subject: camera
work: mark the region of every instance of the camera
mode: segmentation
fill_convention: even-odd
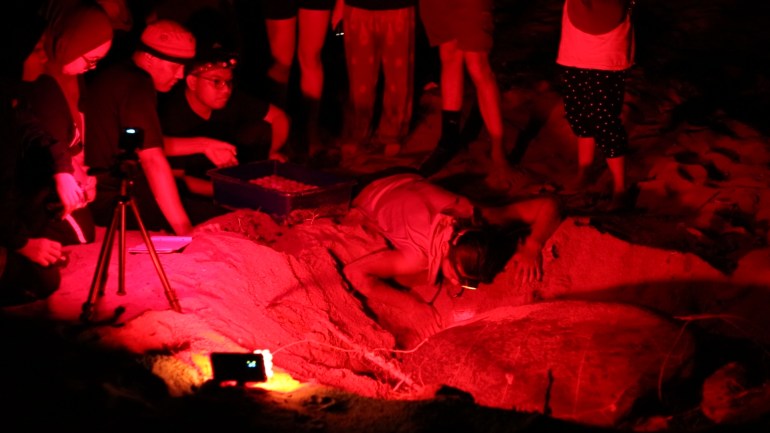
[[[144,140],[144,130],[140,128],[128,127],[121,130],[118,143],[120,153],[119,158],[122,159],[137,159],[136,150],[142,147]]]
[[[268,380],[265,364],[265,360],[263,354],[259,353],[237,353],[215,352],[210,354],[210,359],[215,382],[223,382],[234,381],[239,383],[254,382],[264,382]]]

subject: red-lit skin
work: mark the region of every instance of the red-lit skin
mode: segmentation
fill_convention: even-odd
[[[217,68],[196,74],[191,74],[187,76],[186,81],[187,86],[185,94],[188,102],[193,111],[201,117],[205,119],[209,119],[213,110],[221,109],[225,107],[232,93],[233,70],[229,68]],[[228,83],[219,88],[215,85],[217,81],[221,83]]]
[[[461,111],[463,103],[465,72],[466,68],[476,89],[478,103],[491,143],[491,165],[487,179],[488,183],[494,187],[507,188],[514,183],[517,176],[510,167],[506,159],[506,153],[503,143],[503,125],[500,105],[501,98],[495,75],[489,62],[488,53],[484,52],[464,51],[458,48],[457,40],[440,44],[442,109],[446,111]]]
[[[298,16],[291,18],[278,20],[270,19],[265,20],[270,50],[273,62],[267,72],[267,76],[277,83],[288,84],[291,67],[296,52],[300,68],[300,88],[304,96],[321,99],[324,78],[321,54],[329,24],[331,15],[330,11],[299,9]]]
[[[180,80],[184,78],[184,65],[166,60],[161,59],[145,52],[137,52],[134,56],[134,60],[138,66],[147,71],[152,77],[154,85],[157,91],[163,93],[167,92]]]
[[[62,73],[66,75],[79,75],[95,68],[100,60],[106,56],[112,45],[112,41],[108,41],[91,50],[69,63],[62,67]]]

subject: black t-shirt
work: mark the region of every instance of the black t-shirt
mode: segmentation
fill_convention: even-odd
[[[222,109],[213,111],[210,119],[206,120],[197,115],[190,107],[185,95],[185,82],[180,82],[170,93],[161,97],[159,112],[163,133],[168,136],[177,137],[209,137],[229,143],[239,148],[250,147],[264,143],[266,137],[262,136],[270,129],[264,128],[264,120],[269,108],[269,104],[250,95],[234,90],[226,106]]]
[[[24,101],[31,114],[35,117],[45,131],[51,135],[56,141],[51,147],[52,156],[54,165],[52,170],[56,173],[73,173],[71,157],[81,150],[80,141],[73,143],[76,136],[74,122],[66,99],[61,89],[55,79],[49,75],[43,74],[35,81],[24,86]],[[73,148],[69,149],[72,143]]]
[[[163,138],[157,111],[157,93],[151,76],[145,71],[134,64],[131,60],[111,65],[103,70],[94,71],[95,75],[88,80],[87,89],[88,97],[83,105],[88,122],[85,141],[86,145],[85,153],[87,165],[97,169],[107,169],[115,163],[115,157],[121,153],[119,145],[120,134],[126,128],[140,129],[143,134],[143,142],[140,147],[144,149],[163,146]]]

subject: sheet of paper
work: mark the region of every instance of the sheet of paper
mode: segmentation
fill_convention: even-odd
[[[188,236],[151,236],[152,243],[157,253],[161,254],[166,253],[171,253],[180,251],[191,242],[192,238]],[[149,253],[146,244],[143,242],[128,249],[128,253]]]

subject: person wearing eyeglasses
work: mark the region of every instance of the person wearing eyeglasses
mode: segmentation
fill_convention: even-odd
[[[207,173],[209,169],[232,166],[243,163],[268,159],[283,162],[287,160],[283,150],[289,135],[290,121],[286,113],[277,106],[261,100],[234,87],[234,71],[238,63],[238,55],[216,43],[211,47],[205,48],[189,67],[184,81],[160,100],[160,118],[164,136],[164,148],[177,177],[182,179],[188,191],[199,196],[211,197],[213,193],[212,184]]]
[[[442,323],[431,303],[443,292],[456,297],[468,289],[476,289],[480,283],[488,284],[510,263],[518,281],[523,284],[543,279],[542,248],[561,223],[560,206],[554,198],[545,196],[527,199],[500,206],[485,205],[449,191],[431,182],[421,175],[409,171],[387,175],[372,181],[361,179],[363,187],[354,199],[352,208],[363,215],[364,220],[387,240],[390,247],[354,259],[343,267],[344,273],[351,286],[366,299],[368,306],[376,313],[397,311],[419,327],[416,335],[409,333],[396,337],[402,347],[411,348],[414,344],[441,329]],[[404,291],[403,287],[434,284],[437,289],[431,301],[411,291]]]
[[[50,209],[49,237],[65,244],[74,244],[92,242],[95,236],[94,221],[87,206],[96,196],[96,178],[88,175],[83,153],[86,120],[81,108],[81,96],[85,85],[83,75],[96,67],[97,63],[107,54],[112,44],[113,32],[108,16],[99,7],[81,7],[68,10],[57,20],[49,24],[40,41],[47,60],[42,69],[43,73],[26,87],[24,102],[41,123],[43,129],[50,133],[63,148],[63,166],[55,169],[56,196],[45,198]],[[28,59],[38,58],[39,54],[33,52]]]
[[[133,178],[132,194],[146,229],[157,231],[170,231],[178,235],[190,235],[194,223],[203,222],[210,217],[205,214],[190,216],[181,197],[170,166],[163,149],[163,137],[157,110],[158,94],[170,91],[175,84],[184,77],[184,66],[195,57],[196,42],[192,33],[180,23],[170,20],[158,20],[150,23],[143,30],[136,48],[131,57],[111,64],[102,69],[97,68],[87,82],[88,97],[85,106],[89,124],[86,143],[86,162],[98,175],[98,191],[96,199],[90,205],[97,225],[107,225],[112,218],[122,182],[122,173],[116,173],[115,167],[119,166],[120,156],[129,152],[137,157],[138,163]],[[136,149],[124,149],[120,137],[129,128],[140,132],[141,143],[135,144]],[[130,228],[139,227],[130,214],[127,223]]]

